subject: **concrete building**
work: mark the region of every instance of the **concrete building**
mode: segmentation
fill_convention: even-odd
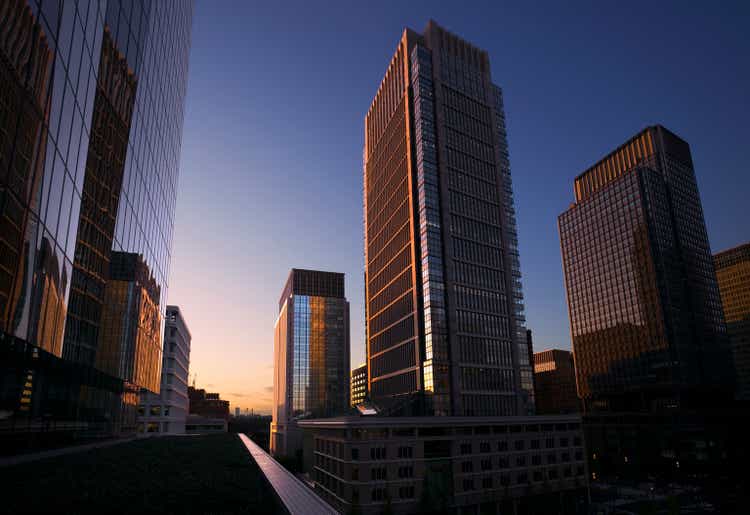
[[[220,399],[220,393],[210,393],[203,389],[198,389],[188,386],[189,414],[209,418],[219,418],[225,420],[229,420],[229,401]]]
[[[364,183],[366,325],[370,396],[377,405],[391,413],[469,416],[533,414],[532,369],[527,348],[513,193],[509,164],[502,91],[492,80],[489,54],[430,21],[422,34],[406,28],[365,118]]]
[[[161,388],[159,394],[146,392],[141,397],[139,408],[138,433],[152,433],[183,434],[189,409],[188,385],[191,337],[189,330],[179,307],[169,305],[167,309],[164,332],[164,344],[161,375]]]
[[[351,371],[350,388],[351,391],[350,396],[351,405],[354,406],[363,402],[367,396],[368,392],[367,387],[368,372],[366,363],[356,368]]]
[[[349,349],[350,341],[349,304],[345,297],[344,274],[300,269],[292,269],[279,301],[279,314],[275,325],[274,348],[274,384],[270,447],[273,456],[300,456],[302,449],[301,434],[296,424],[298,420],[305,418],[329,417],[344,414],[350,408],[349,387],[350,364]]]
[[[533,354],[536,412],[541,415],[575,413],[580,412],[580,401],[577,395],[573,355],[570,351],[555,349],[545,350]]]
[[[727,328],[732,346],[735,368],[737,375],[737,390],[738,398],[750,402],[750,242],[737,247],[720,252],[714,256],[717,277]]]
[[[564,514],[585,513],[588,482],[580,416],[565,416],[501,417],[348,417],[298,421],[305,432],[304,468],[315,482],[315,491],[341,513],[379,514],[438,513],[482,514],[487,513],[553,513]]]

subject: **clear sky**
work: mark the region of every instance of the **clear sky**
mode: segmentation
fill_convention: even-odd
[[[364,361],[362,190],[363,119],[405,26],[421,31],[430,18],[490,53],[493,79],[504,90],[528,326],[534,331],[536,350],[570,345],[556,218],[573,201],[572,178],[645,126],[660,123],[690,142],[712,248],[715,252],[750,240],[750,29],[750,2],[571,2],[507,4],[500,2],[294,2],[212,2],[198,0],[195,13],[169,296],[169,303],[181,306],[193,338],[190,369],[199,386],[218,391],[234,405],[269,412],[271,402],[274,326],[278,298],[291,267],[344,272],[351,309],[352,365]]]

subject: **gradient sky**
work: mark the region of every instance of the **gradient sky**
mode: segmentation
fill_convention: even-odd
[[[503,5],[499,2],[320,2],[198,2],[195,11],[179,192],[168,302],[181,306],[192,334],[191,379],[197,372],[197,385],[219,392],[235,406],[270,411],[273,363],[273,329],[281,290],[291,267],[344,272],[351,309],[352,365],[364,361],[362,189],[363,119],[405,26],[421,31],[430,18],[490,53],[493,80],[504,90],[528,326],[535,332],[535,349],[571,348],[556,220],[573,200],[572,181],[576,175],[647,125],[660,123],[690,142],[712,248],[716,252],[750,239],[750,172],[748,153],[750,141],[750,2],[609,2]]]

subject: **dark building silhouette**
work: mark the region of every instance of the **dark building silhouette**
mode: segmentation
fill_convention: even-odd
[[[279,313],[275,326],[274,351],[274,404],[272,412],[270,447],[272,454],[279,456],[294,456],[302,448],[301,433],[296,426],[296,421],[303,418],[336,416],[346,413],[350,406],[349,388],[350,348],[349,304],[344,295],[344,274],[300,269],[292,269],[279,302]]]
[[[579,394],[586,410],[639,411],[698,407],[727,398],[733,387],[732,365],[717,283],[688,143],[661,126],[648,127],[575,179],[576,202],[558,218]]]
[[[533,411],[532,371],[527,352],[514,207],[507,146],[502,91],[492,81],[488,54],[430,21],[422,34],[405,30],[365,119],[364,184],[366,321],[370,395],[382,409],[395,413],[451,415],[500,415],[525,414]]]
[[[229,420],[229,401],[220,399],[220,393],[210,393],[203,389],[197,389],[190,385],[188,388],[189,414],[195,415],[209,419],[218,419]]]
[[[576,391],[575,372],[573,354],[569,351],[553,349],[535,353],[533,357],[534,365],[534,375],[536,410],[537,414],[559,414],[576,413],[580,411],[580,402]]]
[[[44,445],[47,440],[108,436],[123,430],[122,405],[135,406],[140,388],[159,388],[138,371],[152,370],[151,364],[121,363],[119,368],[99,355],[104,317],[128,316],[106,312],[113,252],[140,256],[159,293],[151,308],[154,319],[163,318],[167,290],[193,6],[189,1],[164,2],[112,0],[108,2],[40,2],[29,0],[10,0],[0,3],[0,311],[0,410],[10,414],[0,422],[5,435],[2,452],[19,452],[27,444]],[[157,329],[147,361],[159,358],[161,337]]]
[[[737,376],[737,392],[739,398],[746,401],[750,400],[750,242],[716,254],[714,258],[718,283],[722,301],[727,327],[731,342]]]

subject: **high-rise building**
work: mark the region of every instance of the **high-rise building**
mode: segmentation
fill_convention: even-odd
[[[270,446],[272,454],[279,456],[295,456],[302,449],[301,432],[295,424],[298,419],[313,417],[329,417],[345,413],[350,407],[348,382],[350,371],[350,343],[349,304],[345,297],[344,274],[300,269],[292,269],[279,301],[279,313],[275,326],[274,349],[274,386]]]
[[[185,433],[185,424],[189,410],[188,385],[191,336],[179,306],[167,306],[164,333],[164,342],[162,358],[160,394],[146,392],[142,394],[138,408],[138,432],[155,433],[180,434]]]
[[[714,256],[717,278],[728,331],[731,342],[737,376],[737,390],[739,399],[750,400],[750,242],[719,253]]]
[[[406,29],[365,119],[364,174],[364,208],[367,353],[370,397],[384,410],[443,415],[503,415],[526,414],[533,410],[532,370],[527,350],[515,217],[501,89],[492,82],[488,54],[430,21],[422,34]]]
[[[575,372],[573,354],[569,351],[557,349],[543,351],[533,354],[536,412],[541,415],[576,413],[580,411],[580,402],[576,391]]]
[[[367,364],[365,363],[356,368],[351,371],[350,388],[350,400],[352,407],[362,403],[366,399],[368,391],[367,390],[367,381],[368,377]]]
[[[578,390],[586,410],[622,411],[685,408],[720,401],[733,388],[731,359],[717,283],[689,145],[662,126],[652,126],[641,131],[575,179],[575,203],[558,218]]]
[[[44,433],[58,440],[63,433],[76,433],[76,438],[120,430],[122,406],[134,412],[140,388],[157,388],[161,349],[160,322],[165,312],[191,31],[192,1],[165,2],[112,0],[108,2],[38,2],[34,0],[7,0],[0,5],[0,114],[0,364],[0,410],[8,413],[13,435],[22,438],[38,427],[52,428]],[[113,252],[137,255],[153,281],[148,309],[156,326],[147,355],[151,362],[118,364],[99,355],[104,320],[128,315],[112,313],[105,298],[115,285],[109,283]],[[139,348],[141,342],[122,342],[126,348]],[[126,375],[140,369],[145,375]],[[12,447],[14,437],[5,440]]]

